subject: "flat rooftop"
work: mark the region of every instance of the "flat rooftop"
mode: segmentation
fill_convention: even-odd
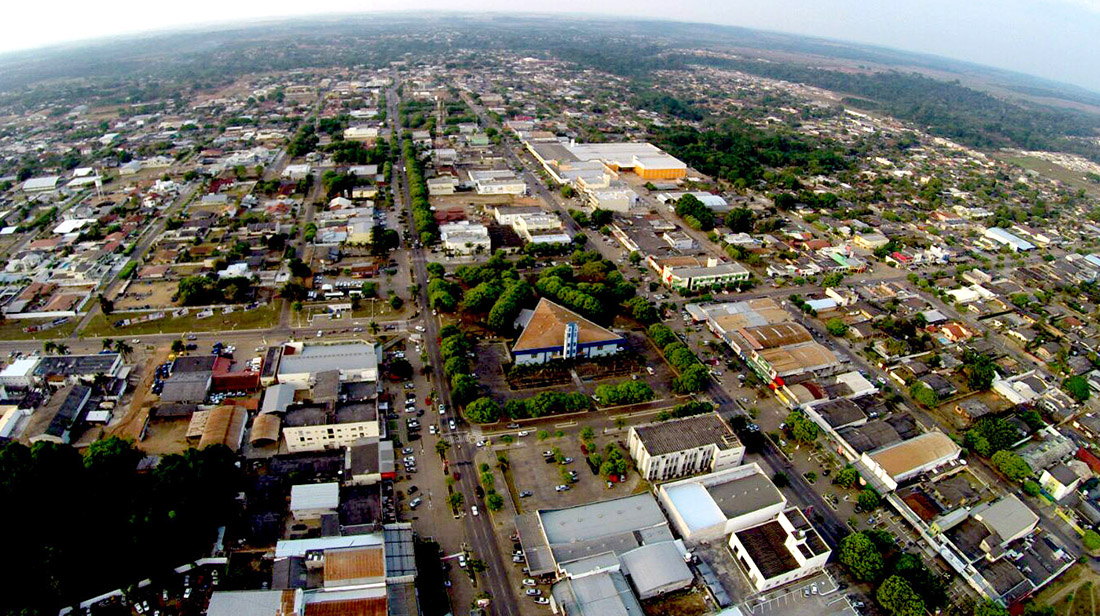
[[[740,446],[740,442],[726,423],[715,412],[691,417],[637,426],[635,429],[645,448],[650,454],[656,456],[713,444],[724,450]]]
[[[751,557],[765,579],[770,579],[799,568],[798,561],[785,545],[788,534],[779,521],[771,521],[764,524],[735,533],[737,537]]]
[[[589,540],[613,534],[666,525],[667,521],[656,500],[651,494],[645,493],[636,495],[563,509],[539,511],[542,527],[551,546]]]
[[[731,519],[786,501],[782,495],[768,477],[761,473],[753,473],[744,477],[706,487],[707,491],[726,517]]]

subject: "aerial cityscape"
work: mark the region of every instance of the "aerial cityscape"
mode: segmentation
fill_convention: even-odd
[[[457,13],[288,19],[0,54],[0,517],[10,561],[0,579],[0,616],[486,616],[830,615],[1097,616],[1100,599],[1100,93],[1003,69],[836,41],[714,25],[645,20]]]

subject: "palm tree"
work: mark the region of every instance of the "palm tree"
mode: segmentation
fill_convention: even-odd
[[[133,347],[128,344],[123,340],[119,340],[115,342],[114,348],[116,352],[123,356],[123,360],[128,360],[133,351]]]
[[[67,355],[71,352],[69,348],[66,344],[55,343],[54,348],[55,352],[59,355]]]
[[[379,331],[380,328],[377,322],[373,321],[371,321],[369,325],[370,331],[371,329],[372,334],[377,335]]]
[[[441,458],[445,457],[446,451],[450,448],[450,444],[443,440],[439,440],[434,447]]]
[[[52,341],[45,341],[43,344],[43,352],[48,355],[54,352],[56,348],[56,344]]]
[[[108,350],[112,349],[114,345],[114,341],[110,338],[106,338],[102,340],[102,346],[103,350]]]

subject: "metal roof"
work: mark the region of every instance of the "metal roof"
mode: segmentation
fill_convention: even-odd
[[[712,444],[723,450],[741,446],[736,436],[716,412],[668,421],[652,423],[633,427],[649,455],[661,455]]]
[[[291,511],[318,509],[336,509],[339,505],[339,484],[335,482],[330,483],[293,485],[291,489]]]

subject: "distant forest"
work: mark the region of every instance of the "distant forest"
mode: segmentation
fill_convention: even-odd
[[[491,50],[557,59],[633,79],[643,87],[657,70],[690,70],[691,66],[708,65],[820,87],[841,93],[849,107],[885,113],[966,145],[981,148],[1012,147],[1070,152],[1100,162],[1100,148],[1093,139],[1100,133],[1100,115],[998,98],[960,84],[903,72],[854,73],[826,70],[795,64],[694,55],[692,49],[719,50],[742,46],[909,66],[926,66],[950,71],[976,68],[922,56],[858,46],[825,45],[813,39],[720,26],[666,22],[457,15],[437,19],[397,16],[302,20],[135,38],[0,56],[0,103],[26,107],[75,103],[107,89],[113,102],[137,103],[168,99],[181,86],[200,89],[223,84],[237,76],[253,72],[329,66],[383,67],[396,60],[426,61],[450,57],[449,64],[458,65],[457,52]],[[1022,77],[1004,87],[1021,93],[1079,101],[1100,99],[1072,88],[1056,92],[1040,81]],[[690,121],[702,119],[698,111],[657,93],[636,96],[635,103]],[[465,60],[474,68],[481,60]]]

